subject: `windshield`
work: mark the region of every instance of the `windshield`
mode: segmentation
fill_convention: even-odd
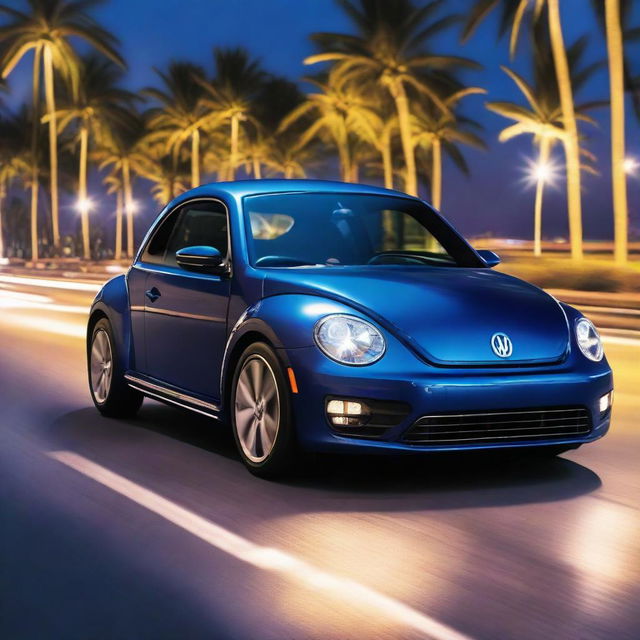
[[[478,267],[483,265],[471,248],[454,230],[427,206],[417,201],[399,197],[340,193],[288,193],[245,197],[244,206],[251,265],[262,267],[285,267],[371,265],[421,265]]]

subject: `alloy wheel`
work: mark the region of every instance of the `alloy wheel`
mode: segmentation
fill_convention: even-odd
[[[249,460],[255,463],[263,462],[272,451],[277,436],[280,423],[280,400],[275,375],[270,365],[261,355],[253,354],[246,360],[238,377],[235,393],[235,422],[238,438],[244,454]]]
[[[109,337],[107,333],[104,329],[98,329],[93,338],[90,361],[91,385],[94,396],[97,402],[101,404],[105,402],[110,392],[113,370],[113,357],[111,345]]]

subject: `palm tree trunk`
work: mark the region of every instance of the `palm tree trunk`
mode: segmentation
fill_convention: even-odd
[[[231,143],[229,164],[228,173],[228,180],[235,180],[235,168],[237,163],[239,132],[239,116],[234,114],[231,118]]]
[[[412,139],[409,102],[403,84],[399,81],[393,88],[392,93],[398,114],[399,127],[405,162],[405,191],[410,195],[418,196],[417,178],[414,147]]]
[[[117,261],[122,259],[122,233],[123,201],[123,196],[122,189],[118,187],[116,198],[116,219],[115,242],[115,248],[114,257]]]
[[[199,130],[195,129],[192,134],[191,163],[191,177],[192,189],[200,185],[200,158],[199,160],[200,135]]]
[[[611,146],[612,180],[614,219],[614,255],[616,263],[625,264],[628,258],[628,213],[626,176],[624,171],[625,141],[624,79],[623,38],[621,26],[619,0],[605,0],[605,10],[610,88],[611,112]]]
[[[78,201],[80,208],[83,248],[83,257],[86,261],[91,259],[90,243],[89,214],[87,194],[87,174],[88,152],[88,137],[89,133],[86,123],[83,122],[80,129],[80,145]]]
[[[254,179],[261,179],[262,176],[261,171],[261,164],[258,156],[254,155],[252,161],[253,165],[253,169]]]
[[[390,135],[385,135],[384,138],[381,151],[382,157],[384,176],[384,186],[388,189],[393,189],[393,170]]]
[[[351,180],[349,181],[356,184],[359,180],[359,167],[358,163],[354,161],[351,165],[351,169],[350,174]]]
[[[131,184],[131,180],[129,160],[124,158],[122,166],[123,182],[127,231],[127,258],[133,258],[134,252],[134,243],[133,206],[133,202]]]
[[[341,174],[341,180],[347,183],[351,181],[351,168],[350,155],[348,147],[346,143],[338,142],[338,152],[340,164]]]
[[[293,178],[293,166],[291,165],[286,165],[285,167],[284,174],[284,178],[287,179]]]
[[[563,37],[559,6],[559,0],[548,0],[548,15],[551,44],[556,72],[564,126],[566,133],[564,144],[567,166],[567,189],[569,228],[571,251],[571,255],[574,260],[581,260],[583,256],[582,235],[582,226],[579,141],[574,107],[573,94],[567,57]]]
[[[39,116],[40,92],[40,79],[42,52],[42,48],[39,44],[34,52],[33,72],[33,124],[31,146],[31,209],[30,214],[31,230],[31,258],[34,262],[38,261],[38,205],[39,183],[38,148],[38,139],[40,119]]]
[[[58,185],[58,166],[57,143],[57,123],[55,101],[54,80],[52,56],[50,47],[45,46],[44,51],[45,85],[45,93],[49,123],[50,178],[52,234],[54,249],[59,250],[60,245],[59,222]]]
[[[540,257],[542,253],[541,248],[542,212],[542,207],[545,178],[543,172],[539,172],[536,188],[534,211],[534,256]],[[548,138],[544,137],[541,139],[538,160],[538,167],[545,167],[548,161],[550,149],[550,142]]]
[[[438,139],[434,139],[432,145],[432,171],[431,180],[432,202],[433,207],[437,210],[441,210],[442,192],[442,162],[441,141]]]

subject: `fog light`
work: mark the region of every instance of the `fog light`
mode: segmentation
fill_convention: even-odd
[[[360,426],[366,423],[370,411],[364,403],[354,400],[331,399],[327,403],[326,409],[330,422],[335,425],[348,426]]]
[[[327,410],[328,414],[336,414],[359,415],[363,414],[363,408],[361,402],[338,400],[332,400],[328,403]]]
[[[602,396],[599,401],[599,409],[601,414],[605,413],[611,408],[613,399],[613,391],[610,392]]]

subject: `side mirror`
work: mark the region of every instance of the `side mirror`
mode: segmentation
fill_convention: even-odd
[[[182,268],[189,270],[217,274],[222,274],[226,272],[227,266],[222,255],[219,250],[214,247],[208,246],[191,246],[178,250],[175,255],[177,264]]]
[[[481,249],[476,251],[486,264],[488,267],[492,267],[496,266],[501,263],[501,259],[494,251],[483,249]]]

